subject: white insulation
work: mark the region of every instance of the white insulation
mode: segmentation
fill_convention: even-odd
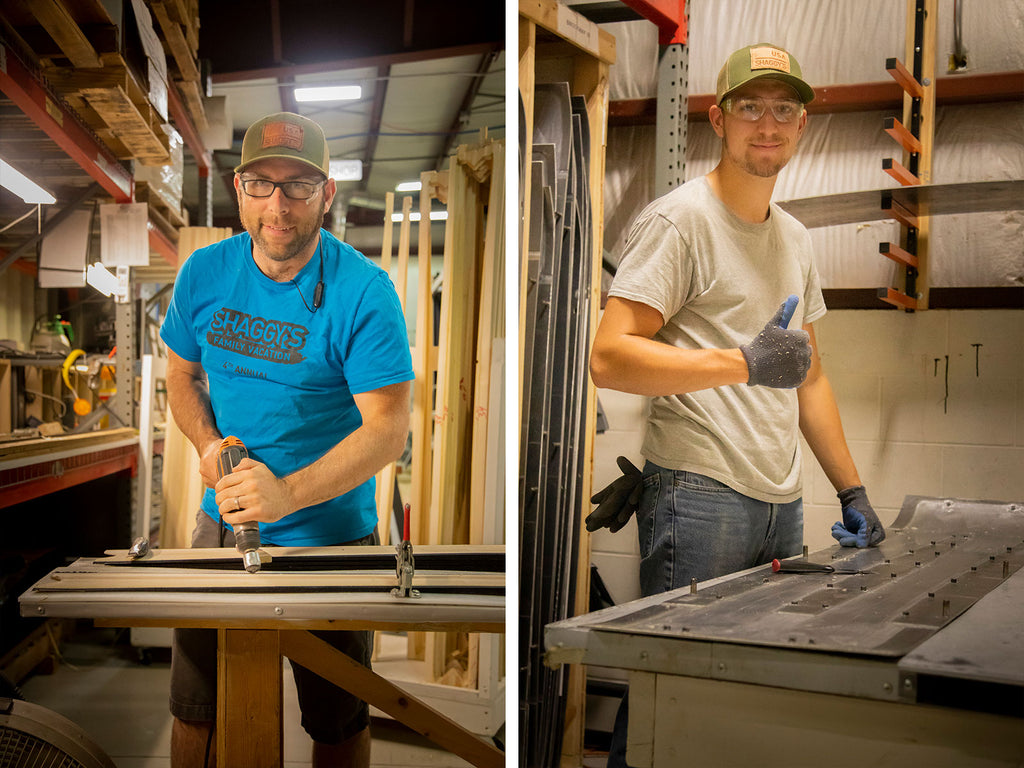
[[[689,0],[689,94],[713,94],[718,69],[731,51],[750,44],[769,41],[794,53],[812,86],[889,81],[884,64],[889,56],[904,60],[904,3],[891,0]],[[902,113],[882,111],[811,116],[796,156],[780,175],[774,197],[777,201],[899,186],[880,168],[883,157],[902,161],[902,150],[882,129],[882,118]],[[1024,210],[933,217],[930,221],[930,285],[939,287],[1024,286]],[[1024,103],[1019,102],[938,108],[932,159],[932,184],[1024,178]],[[631,220],[653,196],[655,127],[634,126],[609,129],[604,197],[606,250],[611,261],[618,262]],[[877,252],[879,241],[899,241],[899,225],[892,220],[811,229],[824,288],[875,288],[893,284],[896,266]],[[968,58],[967,75],[1024,70],[1024,0],[963,0],[962,35]],[[656,92],[658,44],[654,24],[640,21],[604,25],[616,38],[618,60],[611,70],[610,99],[652,98]],[[707,122],[692,122],[687,136],[687,180],[709,172],[717,162],[721,145]],[[949,77],[948,60],[953,48],[953,0],[939,0],[936,77]]]

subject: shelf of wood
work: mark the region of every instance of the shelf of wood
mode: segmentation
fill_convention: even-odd
[[[1002,180],[907,187],[862,191],[779,202],[779,206],[810,228],[883,220],[894,217],[890,211],[882,209],[887,201],[893,201],[920,216],[929,216],[1024,209],[1024,180]]]

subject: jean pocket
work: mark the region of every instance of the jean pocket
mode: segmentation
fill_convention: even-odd
[[[691,491],[695,491],[709,493],[731,493],[732,489],[728,486],[712,478],[696,473],[683,470],[678,470],[673,473],[673,480],[675,487],[686,489]]]
[[[642,479],[643,489],[639,506],[636,513],[638,526],[638,540],[640,553],[643,558],[649,557],[653,549],[657,521],[658,503],[661,490],[661,475],[658,471],[652,474],[646,475]]]

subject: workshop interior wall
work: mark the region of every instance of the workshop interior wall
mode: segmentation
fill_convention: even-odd
[[[848,442],[871,502],[885,525],[892,525],[906,495],[1024,502],[1024,312],[1012,310],[932,310],[924,312],[836,310],[814,324],[822,362],[835,393]],[[594,488],[599,489],[619,475],[614,459],[625,454],[639,467],[646,399],[642,397],[601,389],[598,397],[608,419],[609,430],[596,436],[594,462]],[[636,520],[614,535],[603,529],[591,537],[591,556],[616,603],[639,597]],[[834,545],[830,527],[840,517],[836,493],[804,443],[805,542],[812,551]]]
[[[904,4],[880,0],[836,4],[823,0],[695,0],[690,7],[689,93],[713,94],[718,68],[732,50],[754,42],[771,41],[791,49],[800,61],[806,78],[815,86],[890,80],[884,68],[885,57],[904,58]],[[777,201],[871,189],[893,188],[899,185],[880,169],[883,157],[901,158],[902,151],[882,130],[882,118],[892,113],[880,111],[812,116],[795,157],[780,175],[774,196]],[[1024,179],[1024,104],[1018,103],[938,108],[931,183]],[[934,217],[931,222],[931,285],[946,287],[1024,285],[1024,211]],[[618,263],[631,221],[653,197],[655,128],[651,125],[609,128],[605,197],[605,247],[612,262]],[[824,288],[865,288],[891,285],[897,266],[877,253],[880,240],[898,240],[898,224],[890,220],[811,229]],[[1024,0],[994,0],[983,4],[964,4],[963,39],[968,51],[968,74],[1024,70]],[[611,99],[646,98],[656,95],[657,35],[652,24],[641,21],[604,25],[616,36],[618,61],[611,69]],[[687,139],[687,180],[705,174],[717,164],[720,142],[707,122],[691,122]],[[952,0],[939,0],[936,76],[947,77],[947,62],[953,46]]]

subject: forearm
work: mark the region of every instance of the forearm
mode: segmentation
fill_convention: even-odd
[[[845,437],[837,404],[829,381],[823,373],[810,378],[797,390],[799,405],[799,424],[804,437],[833,487],[838,491],[862,484]]]
[[[216,424],[205,380],[198,378],[187,372],[169,370],[167,376],[168,403],[176,424],[202,457],[206,448],[213,442],[219,442],[222,438]]]
[[[327,501],[350,491],[369,480],[386,465],[400,456],[404,448],[408,431],[408,418],[395,417],[383,423],[360,426],[315,462],[283,478],[291,503],[292,511]]]
[[[621,335],[604,343],[595,343],[590,362],[591,375],[596,386],[650,397],[677,394],[747,382],[749,374],[746,362],[739,349],[721,350],[685,350],[641,336]]]

